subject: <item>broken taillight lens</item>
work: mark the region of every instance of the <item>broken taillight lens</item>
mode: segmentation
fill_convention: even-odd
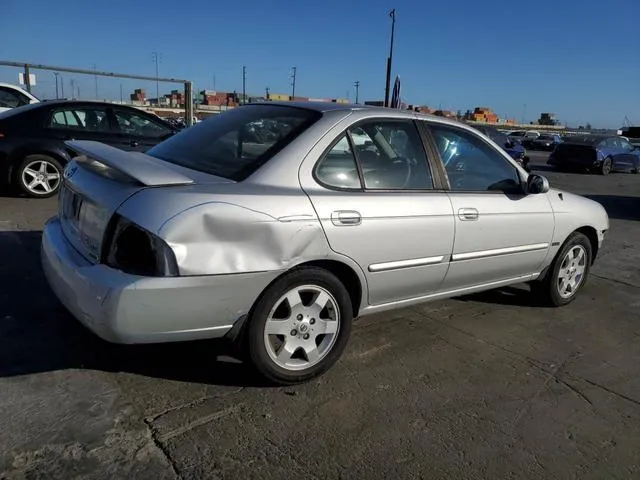
[[[106,233],[101,263],[129,274],[149,277],[178,276],[179,272],[174,252],[168,244],[158,237],[121,216],[115,214]]]

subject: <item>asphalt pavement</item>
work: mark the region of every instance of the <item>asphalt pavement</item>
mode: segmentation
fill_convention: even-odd
[[[605,205],[611,218],[611,230],[588,283],[574,304],[555,310],[534,305],[526,287],[513,287],[358,319],[343,359],[325,376],[308,384],[286,388],[265,387],[243,364],[226,356],[223,346],[215,342],[126,347],[107,344],[86,331],[60,306],[46,285],[39,264],[40,233],[44,220],[55,212],[57,200],[0,199],[0,478],[273,479],[295,477],[308,479],[449,478],[603,479],[640,477],[640,257],[640,175],[614,174],[607,176],[555,173],[544,166],[545,154],[532,154],[533,168],[548,177],[552,186],[589,196]]]

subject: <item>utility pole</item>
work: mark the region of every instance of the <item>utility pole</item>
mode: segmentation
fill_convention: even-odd
[[[71,89],[72,99],[75,95],[75,79],[71,78],[70,81]]]
[[[354,84],[356,91],[355,105],[356,104],[358,104],[359,98],[359,91],[360,81],[355,81]]]
[[[242,66],[243,78],[242,105],[245,105],[246,103],[246,66]]]
[[[78,84],[77,89],[78,94],[77,97],[79,100],[80,96],[80,87]]]
[[[292,96],[291,100],[293,101],[295,98],[296,78],[297,71],[297,67],[293,66],[295,67],[292,67],[292,76],[291,74],[292,81],[291,86],[292,84]]]
[[[152,53],[152,58],[155,63],[156,77],[156,85],[157,101],[157,105],[160,106],[159,83],[159,64],[162,59],[162,53],[160,53],[156,50],[155,49]]]
[[[53,72],[53,73],[55,77],[56,96],[56,100],[57,99],[59,98],[58,81],[58,77],[59,73],[57,72]]]
[[[521,121],[524,126],[525,122],[526,106],[526,102],[524,105],[523,103],[523,108],[522,117]]]
[[[122,105],[123,102],[123,86],[121,82],[120,84],[120,101]]]
[[[396,11],[394,7],[389,14],[392,19],[391,37],[390,44],[390,51],[389,56],[387,60],[386,83],[385,92],[385,99],[384,106],[387,107],[389,106],[389,100],[390,88],[391,74],[393,51],[394,38],[395,28],[395,19]]]
[[[98,88],[98,78],[97,74],[94,73],[95,91],[95,98],[98,99],[99,99]],[[97,70],[96,65],[94,62],[93,67],[94,72],[98,71]]]
[[[64,80],[62,76],[60,74],[60,81],[61,91],[61,95],[63,99],[65,98],[64,91]]]
[[[266,99],[267,100],[269,100],[270,90],[269,86],[265,87]]]

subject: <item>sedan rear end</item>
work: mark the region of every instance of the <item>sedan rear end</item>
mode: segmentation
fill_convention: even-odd
[[[560,168],[577,169],[588,169],[597,168],[603,160],[596,147],[595,144],[566,142],[556,146],[556,147],[550,155],[547,163]]]

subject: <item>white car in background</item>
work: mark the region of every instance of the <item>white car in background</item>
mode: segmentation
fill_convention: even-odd
[[[38,103],[40,100],[25,90],[15,85],[4,83],[0,83],[0,113],[17,107],[34,103]]]

